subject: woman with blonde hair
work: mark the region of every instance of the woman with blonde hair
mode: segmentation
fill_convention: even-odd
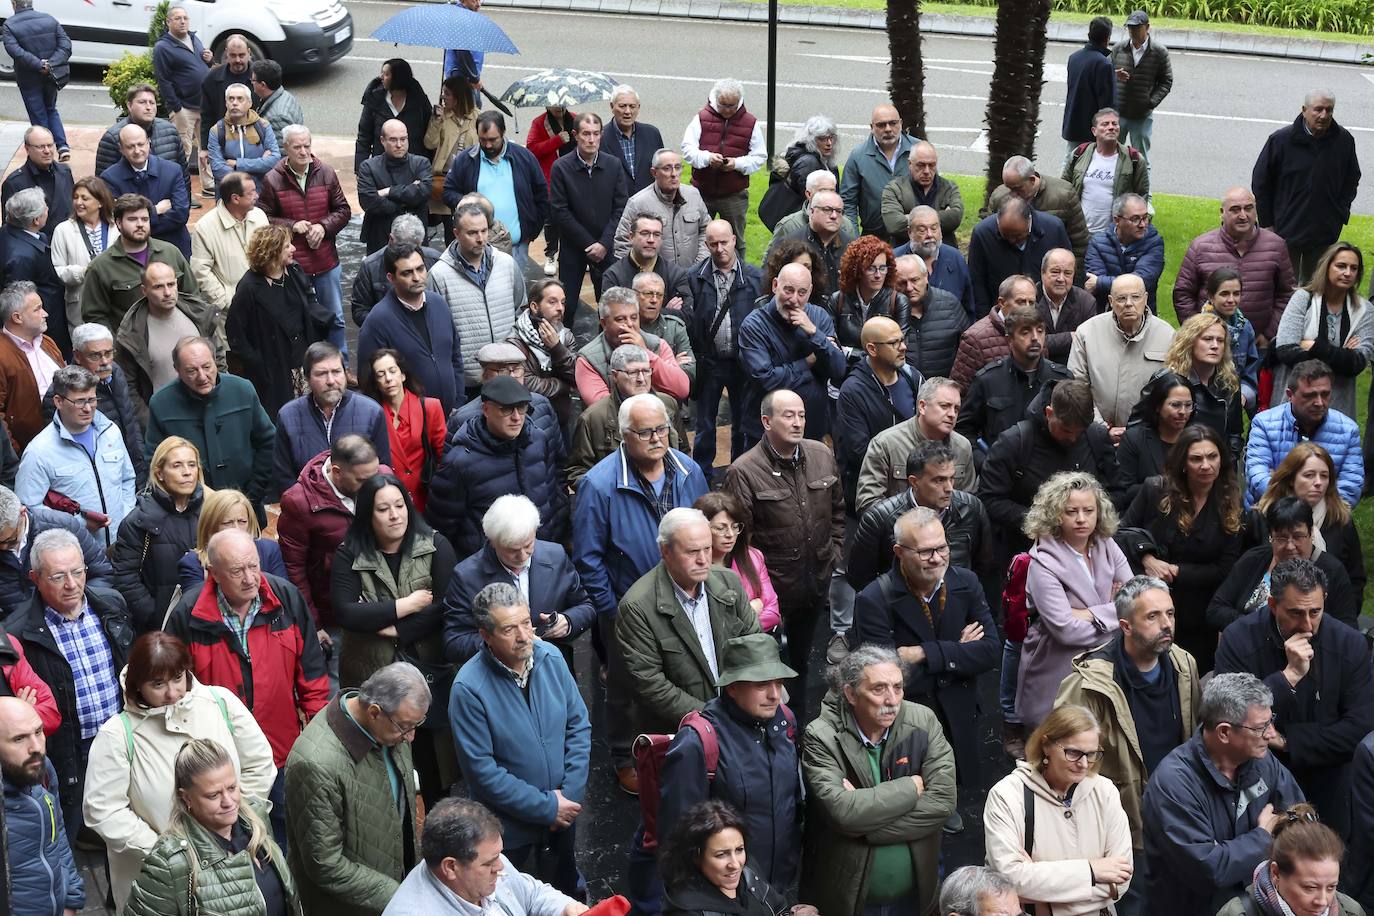
[[[1205,424],[1218,432],[1226,441],[1233,459],[1239,460],[1243,435],[1243,420],[1241,386],[1232,353],[1230,331],[1224,319],[1215,313],[1202,313],[1187,319],[1178,329],[1165,356],[1164,368],[1186,379],[1192,392],[1193,410],[1190,422]]]
[[[287,574],[280,548],[274,540],[261,536],[261,529],[251,503],[243,493],[237,490],[227,489],[207,492],[202,504],[194,542],[177,563],[178,582],[183,594],[198,594],[204,582],[208,561],[207,548],[209,540],[216,532],[231,527],[246,531],[254,538],[258,551],[261,571],[285,579]]]
[[[294,261],[290,229],[272,224],[254,232],[246,248],[249,268],[237,285],[226,319],[226,335],[234,370],[253,382],[265,411],[274,419],[282,406],[307,390],[301,368],[305,351],[311,344],[326,338],[334,316],[319,302],[309,278]]]
[[[1333,372],[1330,408],[1355,420],[1357,407],[1356,380],[1374,358],[1374,308],[1359,292],[1364,272],[1360,248],[1342,240],[1332,245],[1319,260],[1308,284],[1294,292],[1283,313],[1273,347],[1277,364],[1274,368],[1272,407],[1285,403],[1288,375],[1296,364],[1309,359],[1321,359]]]
[[[1027,911],[1042,916],[1093,916],[1116,912],[1115,904],[1125,893],[1133,876],[1134,864],[1130,826],[1115,785],[1098,772],[1103,755],[1099,724],[1090,711],[1077,705],[1062,705],[1050,713],[1026,741],[1026,760],[1018,762],[1015,769],[990,789],[984,811],[986,865],[1010,879]]]
[[[1355,592],[1354,601],[1356,608],[1361,607],[1367,579],[1360,537],[1348,506],[1334,485],[1338,473],[1327,449],[1313,442],[1303,441],[1296,444],[1271,475],[1269,486],[1250,514],[1249,526],[1253,543],[1263,543],[1269,536],[1263,513],[1282,497],[1295,496],[1311,507],[1313,516],[1312,533],[1313,558],[1323,553],[1329,554],[1347,570]]]
[[[1112,538],[1119,526],[1117,513],[1101,484],[1088,472],[1068,471],[1056,473],[1041,486],[1024,520],[1023,532],[1032,542],[1026,582],[1027,599],[1039,615],[1029,628],[1023,646],[1017,686],[1016,709],[1026,728],[1033,728],[1050,713],[1059,684],[1069,672],[1075,654],[1106,642],[1119,628],[1113,600],[1116,590],[1133,576],[1125,556]]]
[[[141,633],[160,627],[177,587],[177,562],[194,543],[205,490],[203,469],[197,447],[180,436],[168,436],[158,445],[150,460],[148,487],[140,496],[133,510],[121,521],[111,558],[115,584],[126,600],[137,631]]]
[[[260,800],[244,798],[232,761],[223,746],[211,739],[192,739],[179,751],[175,763],[175,791],[177,802],[170,829],[158,839],[131,888],[126,916],[194,916],[213,913],[217,916],[302,916],[301,902],[284,854],[273,838],[260,812],[252,806]]]
[[[192,660],[186,645],[176,637],[156,629],[134,641],[122,676],[125,711],[107,720],[95,737],[90,751],[83,805],[85,823],[105,841],[109,856],[111,889],[118,912],[122,912],[131,885],[147,855],[171,823],[175,802],[172,791],[176,758],[183,745],[191,738],[211,739],[222,743],[247,793],[267,798],[277,776],[269,742],[251,713],[230,689],[200,683],[191,672]]]
[[[1217,916],[1364,916],[1365,910],[1355,899],[1337,891],[1346,847],[1335,830],[1319,821],[1315,806],[1304,802],[1296,804],[1279,814],[1280,819],[1273,829],[1268,858],[1255,867],[1252,883],[1241,896],[1234,898],[1219,910]],[[1360,861],[1354,885],[1368,885],[1367,861]]]

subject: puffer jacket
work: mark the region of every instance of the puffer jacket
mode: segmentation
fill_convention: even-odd
[[[956,295],[930,284],[922,304],[923,312],[920,318],[915,317],[908,306],[908,314],[898,322],[905,325],[907,348],[906,363],[924,378],[948,377],[953,368],[960,339],[970,323],[970,316]]]
[[[360,434],[372,443],[382,464],[390,464],[390,441],[384,411],[378,403],[358,391],[346,390],[327,423],[312,394],[307,393],[288,402],[278,410],[276,420],[278,427],[273,446],[271,483],[268,498],[278,496],[294,485],[303,470],[320,454],[329,451],[340,437],[349,434]]]
[[[1172,89],[1173,75],[1168,49],[1152,34],[1148,40],[1148,45],[1137,66],[1135,62],[1130,38],[1123,39],[1112,48],[1111,65],[1113,69],[1124,69],[1131,75],[1129,80],[1117,83],[1117,106],[1121,119],[1142,119],[1150,115]]]
[[[880,288],[866,307],[856,294],[850,295],[838,289],[829,296],[826,307],[834,324],[837,341],[846,358],[848,371],[852,371],[866,356],[861,340],[862,329],[867,320],[874,317],[888,317],[904,327],[909,313],[909,305],[905,296],[897,292],[892,287]],[[840,380],[832,380],[832,384],[838,389]]]
[[[754,523],[753,545],[765,555],[769,574],[782,606],[793,607],[825,600],[833,568],[841,561],[844,521],[844,504],[841,483],[831,451],[822,443],[804,439],[799,445],[801,460],[793,468],[778,459],[765,438],[728,467],[724,487],[751,511]]]
[[[149,854],[132,889],[125,916],[195,916],[202,913],[213,913],[217,916],[266,916],[267,906],[255,878],[255,865],[246,849],[236,853],[229,853],[217,837],[191,818],[183,818],[184,833],[170,832],[162,836]],[[285,856],[269,832],[260,855],[265,856],[281,881],[288,913],[292,916],[303,916],[302,903]],[[241,814],[238,823],[243,829],[251,829]],[[259,810],[259,816],[265,819],[266,810]],[[196,866],[191,863],[192,856],[199,861]]]
[[[1285,403],[1258,413],[1252,420],[1246,449],[1245,466],[1247,483],[1245,503],[1247,509],[1262,496],[1268,486],[1270,475],[1297,442],[1308,437],[1301,434],[1292,412],[1291,403]],[[1359,427],[1354,420],[1332,409],[1310,440],[1328,450],[1337,471],[1336,488],[1352,508],[1360,499],[1364,478]]]
[[[848,703],[833,691],[824,698],[818,718],[809,723],[802,746],[802,774],[807,796],[807,829],[804,834],[799,900],[815,905],[824,916],[858,916],[862,913],[878,844],[904,844],[910,852],[919,899],[912,913],[935,916],[939,883],[938,864],[942,826],[956,805],[954,754],[932,709],[904,699],[881,747],[880,780],[874,778],[873,767]],[[926,788],[920,793],[909,777],[920,775]]]
[[[1126,273],[1132,273],[1141,278],[1146,286],[1149,310],[1153,313],[1158,314],[1157,297],[1158,285],[1164,269],[1165,243],[1156,226],[1149,225],[1144,236],[1128,245],[1122,246],[1114,226],[1093,236],[1090,241],[1084,260],[1085,271],[1098,277],[1093,293],[1100,310],[1106,310],[1111,287],[1116,277]]]
[[[340,264],[334,239],[351,219],[351,208],[344,194],[336,172],[331,167],[313,155],[307,173],[304,191],[291,171],[287,159],[283,159],[264,175],[259,183],[259,207],[273,223],[290,229],[299,220],[320,224],[324,230],[324,237],[318,247],[312,249],[305,241],[305,235],[293,233],[294,259],[310,277],[327,272]]]
[[[342,693],[306,726],[291,752],[287,767],[286,798],[290,838],[288,859],[307,913],[341,916],[377,916],[397,890],[411,863],[406,862],[406,849],[419,850],[414,779],[401,779],[404,796],[401,805],[393,800],[384,751],[356,726],[342,705],[354,692]],[[411,743],[403,741],[389,751],[397,770],[407,775],[412,769]]]
[[[109,517],[109,523],[97,533],[97,539],[111,546],[119,525],[135,504],[135,475],[118,429],[103,413],[95,411],[93,422],[95,457],[91,457],[56,417],[29,444],[20,461],[14,489],[22,504],[34,506],[42,504],[49,490],[55,490],[75,501],[82,509],[98,511]]]
[[[183,555],[197,545],[197,528],[204,490],[198,484],[185,509],[178,512],[171,497],[163,490],[153,486],[140,496],[137,504],[120,525],[112,556],[116,587],[125,595],[136,629],[141,633],[159,628],[178,584],[177,565]]]
[[[663,221],[663,237],[658,257],[669,261],[682,271],[689,271],[707,255],[704,235],[706,226],[711,218],[702,198],[700,191],[688,184],[681,184],[671,200],[665,198],[655,183],[631,195],[626,203],[615,232],[614,259],[624,258],[629,254],[631,229],[639,216],[654,216]]]
[[[431,483],[426,514],[433,527],[449,538],[459,556],[467,556],[478,550],[484,542],[482,517],[500,495],[522,494],[530,498],[540,510],[541,524],[537,533],[541,539],[559,541],[567,534],[567,511],[563,475],[557,463],[558,448],[546,430],[527,420],[520,434],[513,440],[500,440],[489,431],[485,417],[474,417],[457,429]]]
[[[936,173],[931,192],[922,198],[909,174],[898,175],[883,188],[881,202],[881,212],[884,228],[889,238],[898,241],[904,241],[908,238],[910,212],[917,206],[924,204],[936,209],[943,238],[950,244],[954,244],[957,231],[963,218],[965,209],[960,189],[954,182]]]
[[[70,39],[61,25],[53,16],[31,8],[18,10],[5,20],[3,27],[4,47],[12,59],[17,80],[21,85],[53,80],[67,80],[70,75],[69,61],[72,50]],[[43,73],[40,65],[46,60],[49,65],[49,73]]]
[[[966,394],[975,375],[987,364],[1010,353],[1010,347],[1005,332],[1005,325],[1001,313],[995,308],[967,328],[961,336],[950,377],[960,389],[961,394]]]
[[[1231,267],[1241,274],[1242,289],[1240,310],[1255,327],[1257,334],[1271,341],[1276,334],[1282,313],[1296,288],[1296,280],[1284,239],[1268,229],[1256,229],[1254,241],[1243,256],[1233,242],[1220,227],[1197,236],[1190,244],[1178,271],[1173,291],[1173,304],[1180,323],[1198,313],[1205,299],[1206,280],[1218,267]]]
[[[145,131],[149,134],[151,156],[166,159],[185,171],[186,165],[185,154],[180,135],[175,126],[167,119],[156,117]],[[128,116],[121,118],[102,135],[97,149],[94,174],[99,175],[122,158],[118,139],[119,131],[130,123]]]
[[[1111,642],[1074,657],[1072,671],[1061,683],[1055,705],[1076,705],[1089,709],[1101,727],[1101,746],[1106,752],[1099,768],[1099,775],[1115,785],[1130,826],[1133,849],[1142,851],[1141,801],[1148,780],[1138,733],[1126,695],[1115,677],[1115,652]],[[1185,743],[1197,725],[1201,701],[1201,685],[1196,661],[1181,647],[1172,645],[1166,661],[1173,666],[1178,695],[1181,730],[1176,744]]]
[[[1082,276],[1082,264],[1090,236],[1079,198],[1072,184],[1057,176],[1040,174],[1040,188],[1029,202],[1036,211],[1053,215],[1061,221],[1071,241],[1072,249],[1079,265],[1078,276]],[[1011,193],[1005,185],[999,185],[991,195],[987,208],[987,213],[996,213],[1000,205]]]
[[[61,808],[57,795],[57,777],[51,761],[45,761],[43,781],[22,790],[5,779],[3,796],[8,857],[9,913],[30,916],[61,916],[68,911],[81,911],[85,906],[85,887],[68,842]]]
[[[1113,902],[1125,894],[1130,882],[1114,885],[1094,882],[1089,860],[1105,857],[1132,857],[1131,830],[1117,790],[1108,778],[1094,773],[1078,785],[1068,804],[1060,800],[1039,771],[1021,760],[1013,771],[998,782],[988,793],[984,813],[987,864],[1009,878],[1022,900],[1038,916],[1096,916],[1101,912],[1114,912]],[[1035,808],[1033,846],[1027,855],[1025,831],[1027,788]]]
[[[460,346],[465,386],[471,387],[480,384],[483,372],[476,354],[485,344],[504,341],[514,330],[517,313],[525,302],[523,279],[513,258],[489,245],[484,255],[486,282],[480,288],[466,267],[462,265],[457,241],[453,241],[430,269],[427,286],[442,297],[451,312],[457,340]]]
[[[83,806],[84,820],[106,843],[109,859],[111,888],[118,912],[122,912],[131,884],[162,833],[168,829],[177,804],[174,794],[166,790],[173,782],[176,755],[191,738],[211,739],[220,743],[230,757],[245,796],[267,799],[277,773],[266,736],[244,704],[227,688],[202,684],[192,676],[189,690],[175,705],[151,708],[128,704],[124,713],[107,721],[96,735],[91,748]]]

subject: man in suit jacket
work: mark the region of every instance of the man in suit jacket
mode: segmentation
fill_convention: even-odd
[[[128,193],[139,194],[149,199],[154,205],[151,222],[152,237],[174,244],[187,259],[191,254],[191,243],[187,225],[190,209],[189,185],[182,171],[165,159],[152,157],[147,133],[136,124],[128,124],[120,132],[121,160],[106,170],[101,176],[115,197]]]
[[[615,87],[609,104],[613,118],[612,124],[607,126],[601,137],[601,151],[620,160],[628,176],[628,193],[632,195],[645,188],[655,180],[650,170],[655,152],[664,147],[661,131],[653,125],[638,121],[640,106],[639,94],[631,87],[623,84]]]
[[[32,282],[47,314],[47,332],[63,352],[70,352],[71,346],[65,307],[65,288],[52,263],[48,237],[43,234],[43,229],[51,214],[40,188],[29,188],[12,195],[5,206],[5,225],[0,238],[0,275],[6,283],[23,280]]]
[[[44,333],[46,323],[43,304],[32,283],[18,280],[9,282],[0,293],[0,322],[4,323],[0,336],[0,412],[16,450],[21,452],[46,424],[41,400],[51,383],[53,376],[63,364],[62,355],[54,341]]]

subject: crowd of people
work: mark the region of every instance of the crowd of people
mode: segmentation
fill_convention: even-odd
[[[1102,18],[1070,62],[1061,173],[1014,155],[968,238],[959,186],[939,173],[939,151],[883,103],[841,168],[835,119],[816,114],[772,163],[739,80],[721,79],[671,147],[626,85],[612,91],[609,116],[549,106],[516,144],[500,112],[479,110],[481,55],[453,54],[434,107],[405,59],[388,60],[363,95],[354,162],[365,250],[348,301],[357,334],[350,353],[336,240],[354,212],[275,65],[231,36],[217,65],[176,5],[154,54],[157,83],[133,85],[89,175],[74,176],[55,98],[71,44],[53,17],[16,0],[3,29],[30,118],[22,164],[4,179],[0,265],[0,725],[10,912],[65,916],[87,902],[73,849],[103,854],[116,913],[580,916],[590,903],[576,843],[594,755],[588,693],[604,689],[605,765],[641,809],[619,887],[633,913],[840,916],[1067,914],[1360,914],[1374,899],[1368,868],[1340,869],[1374,850],[1374,676],[1359,618],[1367,577],[1352,511],[1370,485],[1374,436],[1356,424],[1357,381],[1374,357],[1374,321],[1360,248],[1340,240],[1360,177],[1353,143],[1322,89],[1258,151],[1251,183],[1225,191],[1217,227],[1188,242],[1171,296],[1179,327],[1159,316],[1165,250],[1150,197],[1151,113],[1173,86],[1168,54],[1137,10],[1117,46]],[[978,682],[996,681],[1008,773],[985,791]],[[771,240],[758,268],[744,259],[750,175],[769,168]],[[979,831],[985,860],[945,874],[944,837]],[[597,309],[594,334],[573,334],[578,305]]]

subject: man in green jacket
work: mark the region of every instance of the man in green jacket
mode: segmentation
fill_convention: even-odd
[[[630,685],[636,694],[640,733],[675,733],[685,714],[698,710],[718,694],[716,686],[727,641],[736,636],[760,632],[757,616],[736,572],[711,565],[712,537],[708,520],[699,510],[681,507],[668,511],[660,521],[658,541],[663,560],[628,590],[620,603],[615,632]]]
[[[1119,143],[1120,119],[1117,110],[1107,107],[1093,114],[1091,131],[1095,142],[1082,144],[1071,152],[1062,176],[1072,187],[1082,209],[1089,233],[1095,235],[1111,227],[1111,207],[1116,198],[1125,193],[1133,193],[1149,199],[1149,172],[1139,151]]]
[[[950,245],[957,245],[956,232],[963,218],[964,206],[960,190],[956,183],[938,174],[938,154],[932,143],[922,140],[912,147],[908,161],[908,174],[896,177],[882,190],[881,207],[882,220],[890,242],[898,246],[908,241],[909,215],[914,208],[921,205],[929,206],[937,212],[942,235]]]
[[[380,916],[403,879],[420,859],[410,743],[426,719],[432,698],[423,675],[411,664],[397,661],[376,671],[356,690],[344,691],[307,725],[288,756],[285,781],[290,869],[297,880],[306,916]]]
[[[172,266],[180,292],[199,296],[200,290],[186,257],[171,243],[150,237],[153,204],[144,196],[126,193],[115,200],[113,219],[119,236],[88,264],[81,292],[81,310],[84,321],[102,324],[115,334],[126,311],[143,295],[141,285],[143,268],[149,263],[158,262]],[[134,255],[144,255],[138,261]]]
[[[941,829],[956,805],[954,756],[934,711],[903,699],[904,674],[894,649],[865,644],[852,652],[838,665],[839,684],[825,699],[820,716],[809,724],[802,747],[802,772],[808,798],[799,900],[814,905],[826,916],[856,916],[880,907],[882,913],[933,915],[938,903]]]

